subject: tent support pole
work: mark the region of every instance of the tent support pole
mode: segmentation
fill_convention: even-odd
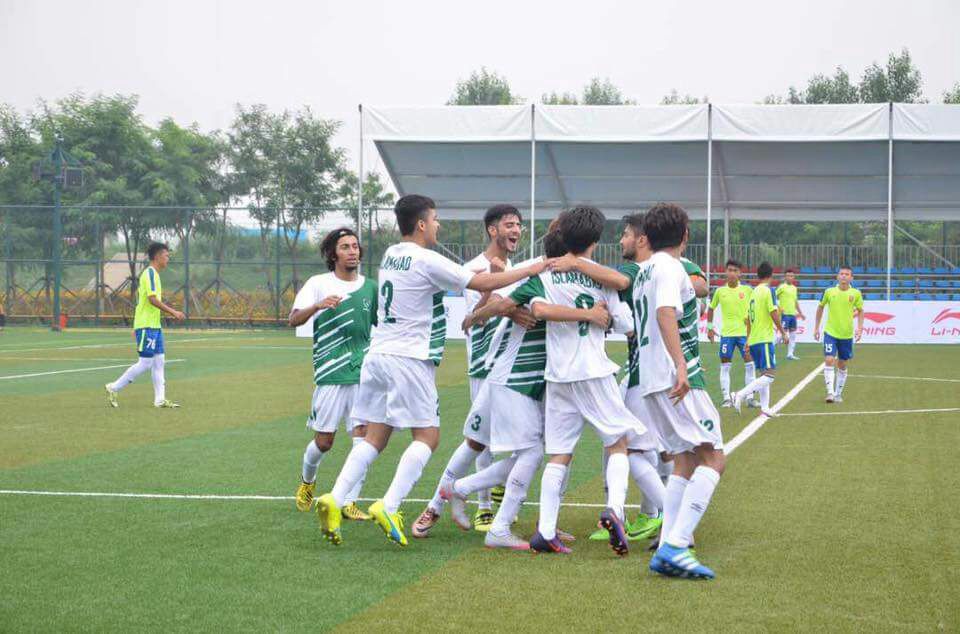
[[[712,235],[711,231],[712,217],[712,113],[712,105],[708,103],[707,154],[707,171],[706,186],[707,190],[706,207],[706,265],[705,272],[709,286],[711,271],[711,241]]]
[[[891,290],[891,281],[893,261],[893,253],[894,249],[893,240],[893,153],[894,149],[893,138],[893,120],[892,113],[893,105],[891,101],[888,107],[888,176],[887,199],[887,260],[886,283],[886,298],[888,302],[892,299]]]
[[[535,105],[531,103],[531,131],[530,182],[530,258],[535,258],[535,246],[536,242],[535,223],[536,203],[535,205],[536,169],[536,145],[535,122]]]
[[[364,171],[363,160],[363,111],[362,104],[358,105],[359,117],[359,140],[358,163],[358,179],[357,198],[358,202],[356,223],[358,235],[362,233],[363,186]]]

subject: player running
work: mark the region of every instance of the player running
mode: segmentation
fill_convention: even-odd
[[[365,475],[370,465],[386,447],[394,430],[410,429],[412,441],[401,456],[395,475],[385,495],[370,506],[368,512],[391,541],[402,546],[408,545],[399,506],[418,479],[439,441],[439,404],[435,380],[435,370],[443,355],[446,333],[446,321],[443,297],[447,291],[460,292],[467,288],[487,293],[544,270],[546,262],[498,273],[475,273],[430,249],[437,245],[440,226],[433,199],[418,195],[405,195],[396,202],[395,213],[402,240],[385,251],[379,270],[377,328],[361,370],[359,388],[351,417],[368,423],[366,437],[349,453],[331,492],[318,497],[317,511],[323,536],[336,546],[341,543],[341,511],[348,494]]]
[[[641,417],[650,421],[666,451],[674,456],[674,471],[667,483],[660,546],[650,562],[650,570],[661,574],[689,578],[714,578],[714,572],[700,563],[689,549],[696,528],[705,512],[725,466],[720,417],[707,392],[697,339],[698,307],[694,288],[679,259],[681,246],[688,233],[689,220],[685,211],[677,205],[660,203],[649,210],[644,217],[643,230],[654,254],[641,267],[633,287],[632,299],[635,307],[635,331],[638,343],[639,389],[643,395]]]
[[[776,416],[770,409],[770,386],[774,382],[776,365],[774,338],[774,329],[779,332],[781,340],[785,343],[788,339],[782,327],[776,295],[769,285],[772,275],[772,266],[767,262],[762,262],[757,268],[758,284],[752,290],[746,323],[748,332],[748,344],[751,355],[761,375],[733,396],[733,406],[739,414],[743,400],[748,396],[756,392],[760,393],[760,411],[764,416],[771,417]]]
[[[471,463],[475,463],[478,472],[490,466],[493,461],[488,447],[490,440],[489,408],[485,398],[478,400],[482,386],[490,370],[488,355],[500,319],[497,318],[465,328],[468,371],[472,407],[463,429],[464,441],[454,452],[445,468],[433,497],[412,526],[411,532],[414,537],[425,538],[439,519],[445,502],[441,494],[441,487],[465,475]],[[516,252],[522,230],[522,217],[518,209],[512,205],[500,204],[488,209],[484,217],[484,223],[489,242],[485,251],[465,264],[466,268],[479,272],[497,271],[499,267],[491,268],[493,262],[504,262],[510,267],[508,256]],[[483,532],[488,531],[494,519],[490,489],[478,490],[479,507],[474,520],[474,529]],[[466,325],[476,307],[490,296],[468,289],[464,291]],[[527,325],[532,326],[535,321],[527,314]]]
[[[149,264],[139,277],[138,290],[138,299],[134,316],[134,332],[139,360],[131,366],[115,381],[104,386],[110,407],[119,407],[118,393],[145,371],[151,370],[154,393],[154,406],[158,408],[179,408],[179,404],[165,398],[165,350],[160,313],[165,313],[176,320],[184,320],[184,313],[169,306],[162,301],[162,286],[159,274],[167,267],[169,260],[169,247],[163,243],[154,242],[148,246],[147,253]]]
[[[716,336],[713,323],[714,312],[719,305],[722,315],[722,323],[719,354],[721,363],[720,374],[720,381],[723,399],[720,407],[732,407],[730,373],[734,351],[739,350],[744,362],[744,384],[750,384],[755,378],[755,365],[747,345],[746,320],[751,291],[749,285],[741,284],[742,264],[736,260],[731,259],[726,262],[726,284],[715,291],[707,312],[707,335],[710,342],[714,342]],[[757,404],[751,399],[748,405],[753,407]]]
[[[854,341],[859,342],[862,336],[864,320],[863,301],[861,292],[851,286],[853,275],[852,269],[848,266],[841,266],[837,275],[838,284],[824,291],[817,309],[814,334],[815,340],[820,341],[820,325],[824,307],[828,307],[828,315],[823,337],[823,345],[825,361],[824,374],[827,394],[825,399],[827,403],[842,402],[842,393],[846,382],[848,361],[853,358]],[[854,315],[858,319],[855,333],[852,324]]]
[[[777,302],[780,308],[783,330],[788,333],[788,339],[787,360],[799,360],[795,353],[797,330],[797,318],[806,320],[798,301],[798,291],[796,283],[797,268],[787,268],[784,275],[784,280],[777,286],[776,293]]]
[[[361,365],[370,343],[370,332],[377,319],[377,288],[375,282],[358,273],[363,254],[357,234],[348,227],[330,231],[319,246],[329,272],[310,277],[297,294],[289,318],[289,325],[298,327],[297,333],[313,338],[313,375],[315,387],[306,424],[314,433],[314,438],[307,444],[302,461],[301,480],[296,492],[296,508],[301,511],[310,511],[314,496],[316,476],[320,462],[333,445],[339,423],[343,421],[352,438],[354,447],[363,440],[367,426],[349,416],[357,396]],[[362,477],[346,496],[342,512],[347,519],[357,520],[371,519],[355,504],[363,483]]]

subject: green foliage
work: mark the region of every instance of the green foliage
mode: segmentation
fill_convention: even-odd
[[[550,93],[544,93],[541,98],[541,103],[548,105],[578,105],[578,99],[575,94],[568,92],[560,93],[552,92]]]
[[[505,105],[522,103],[522,99],[512,94],[508,81],[502,76],[493,71],[488,71],[484,66],[478,71],[474,71],[468,79],[457,82],[454,94],[446,105]]]
[[[601,80],[599,77],[594,77],[584,88],[582,98],[582,105],[633,105],[637,102],[625,98],[620,90],[607,78]]]
[[[662,98],[659,105],[689,105],[702,103],[706,103],[710,100],[705,95],[702,100],[687,94],[681,96],[676,89],[672,89],[670,93]]]
[[[960,82],[957,82],[950,90],[943,92],[943,104],[960,104]]]
[[[857,103],[860,99],[858,88],[852,84],[846,70],[838,66],[833,77],[829,77],[821,74],[816,75],[809,80],[807,88],[802,97],[804,103],[817,104],[832,104]]]
[[[891,53],[888,58],[886,69],[875,63],[865,70],[859,88],[860,100],[865,103],[897,102],[902,103],[922,103],[924,100],[922,92],[922,77],[920,71],[913,64],[909,51],[905,47],[899,55]]]

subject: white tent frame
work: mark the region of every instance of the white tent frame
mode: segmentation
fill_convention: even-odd
[[[903,105],[890,103],[886,107],[887,148],[886,229],[887,262],[886,273],[886,299],[891,300],[891,284],[894,265],[894,219],[895,213],[894,188],[894,140],[960,141],[960,118],[952,116],[960,112],[950,112],[950,119],[947,124],[948,131],[945,136],[932,135],[922,124],[910,119],[919,109],[930,106]],[[706,104],[706,247],[705,271],[709,278],[711,269],[713,205],[714,127],[715,109],[714,104]],[[536,209],[537,161],[537,104],[529,104],[530,185],[530,214],[531,258],[534,254]],[[363,212],[364,146],[367,139],[364,130],[365,111],[362,104],[358,107],[360,118],[359,127],[360,131],[358,161],[358,195],[359,207],[358,222],[362,225]],[[724,254],[729,248],[729,223],[731,216],[731,208],[721,155],[717,162],[719,172],[716,176],[723,200]],[[554,180],[560,199],[564,207],[568,206],[567,199],[556,165],[550,143],[544,143],[543,147],[547,161],[547,167]],[[397,179],[388,158],[380,152],[387,170],[401,194]],[[835,139],[819,137],[789,139],[799,141],[810,140],[827,141],[844,139],[839,137]],[[900,116],[903,134],[895,134],[895,119]],[[417,141],[422,140],[414,136],[403,140]],[[909,111],[896,111],[900,107],[914,109]],[[480,141],[495,141],[499,139],[484,138]],[[511,136],[508,140],[516,143],[516,138]],[[817,106],[800,106],[804,108],[817,108]],[[932,106],[935,110],[945,106]],[[753,140],[748,137],[740,140]]]

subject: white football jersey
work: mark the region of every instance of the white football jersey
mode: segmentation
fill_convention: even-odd
[[[500,318],[489,320],[484,324],[474,326],[466,332],[466,342],[468,375],[475,378],[484,378],[488,373],[487,363],[492,341],[497,327],[501,322]],[[490,260],[482,253],[464,265],[467,269],[476,272],[490,272]],[[469,289],[464,289],[465,314],[471,314],[481,298],[482,293]],[[511,269],[511,264],[508,259],[506,263],[506,270]]]
[[[378,307],[378,326],[373,333],[369,352],[407,357],[439,363],[443,354],[446,331],[446,316],[443,301],[445,291],[462,292],[475,273],[437,253],[411,242],[402,242],[389,247],[385,252],[379,268]]]
[[[547,359],[545,377],[550,382],[572,382],[614,375],[620,367],[607,357],[605,350],[605,331],[589,322],[557,322],[547,321]],[[529,304],[537,301],[577,308],[590,308],[600,301],[606,302],[611,313],[618,313],[620,300],[616,291],[601,286],[598,282],[577,271],[563,272],[545,271],[539,275],[531,278],[513,293],[512,297],[522,304]]]

